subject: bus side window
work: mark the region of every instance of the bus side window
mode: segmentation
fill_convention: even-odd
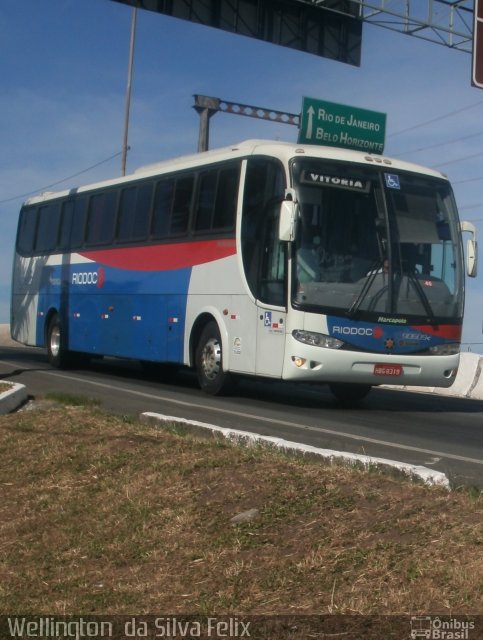
[[[199,180],[197,204],[195,210],[195,216],[194,227],[195,231],[217,231],[233,229],[235,225],[237,193],[239,174],[239,165],[234,165],[227,167],[213,169],[200,174]]]
[[[57,245],[60,217],[60,203],[56,202],[49,205],[40,206],[38,214],[38,224],[35,245],[35,251],[40,252],[53,251]]]
[[[230,229],[235,227],[237,197],[238,193],[239,171],[239,165],[220,169],[219,175],[214,214],[213,225],[213,229]]]
[[[59,244],[59,249],[68,250],[80,247],[83,243],[87,211],[87,197],[80,197],[73,200],[68,200],[64,202],[62,209],[62,214],[60,227]]]
[[[152,233],[155,238],[161,238],[169,235],[170,217],[174,192],[175,180],[170,178],[160,181],[157,185],[155,195],[152,228]]]
[[[194,187],[194,175],[183,176],[177,179],[171,215],[170,228],[170,235],[183,234],[187,232],[190,214],[190,210]]]
[[[199,179],[198,196],[195,217],[194,229],[197,231],[209,231],[212,227],[212,220],[216,194],[217,180],[217,176],[218,172],[214,169],[200,174]]]
[[[118,240],[122,242],[132,242],[145,240],[148,234],[150,218],[152,194],[153,187],[151,183],[127,188],[122,191],[121,196],[119,212],[117,236]]]
[[[37,227],[38,211],[36,207],[24,207],[21,212],[17,240],[17,246],[18,252],[22,255],[30,255],[33,251],[34,246],[36,229]]]
[[[89,206],[88,222],[86,239],[87,245],[92,245],[111,244],[113,240],[115,224],[117,197],[117,190],[112,190],[104,193],[95,194],[91,196]]]

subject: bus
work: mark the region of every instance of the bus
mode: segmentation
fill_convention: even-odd
[[[231,147],[203,152],[139,169],[131,175],[56,193],[44,193],[25,201],[20,212],[13,269],[11,335],[19,343],[46,348],[51,366],[64,368],[83,358],[108,356],[135,359],[163,370],[174,364],[195,369],[200,387],[209,394],[225,394],[236,377],[247,376],[328,385],[338,400],[351,401],[363,399],[373,386],[384,384],[449,387],[454,381],[458,367],[464,304],[465,256],[461,233],[467,230],[466,269],[468,276],[476,276],[476,233],[472,223],[460,223],[450,183],[442,173],[383,156],[344,149],[251,139]]]

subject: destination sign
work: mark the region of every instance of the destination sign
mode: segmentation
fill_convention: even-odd
[[[386,114],[350,106],[304,97],[303,101],[298,143],[303,144],[315,144],[347,148],[380,154],[384,151],[386,120]]]

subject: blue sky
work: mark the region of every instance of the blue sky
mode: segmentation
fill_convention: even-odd
[[[386,154],[440,169],[452,180],[461,217],[475,222],[483,237],[483,91],[470,86],[471,55],[365,23],[361,67],[355,67],[145,11],[138,11],[138,17],[129,139],[128,172],[142,165],[197,150],[198,116],[192,107],[195,93],[299,114],[303,95],[387,113]],[[0,81],[0,127],[2,147],[0,157],[0,322],[8,322],[11,268],[17,216],[24,194],[37,191],[120,153],[122,145],[131,9],[112,0],[21,0],[3,0],[0,10]],[[296,141],[297,127],[219,113],[211,119],[211,148],[255,137]],[[483,353],[483,263],[477,280],[468,280],[463,348]],[[120,175],[121,160],[120,155],[53,188],[62,189]]]

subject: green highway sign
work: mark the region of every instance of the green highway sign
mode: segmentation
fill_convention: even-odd
[[[301,116],[298,143],[303,144],[314,144],[341,147],[376,153],[382,153],[384,148],[386,121],[386,114],[350,106],[304,97]]]

